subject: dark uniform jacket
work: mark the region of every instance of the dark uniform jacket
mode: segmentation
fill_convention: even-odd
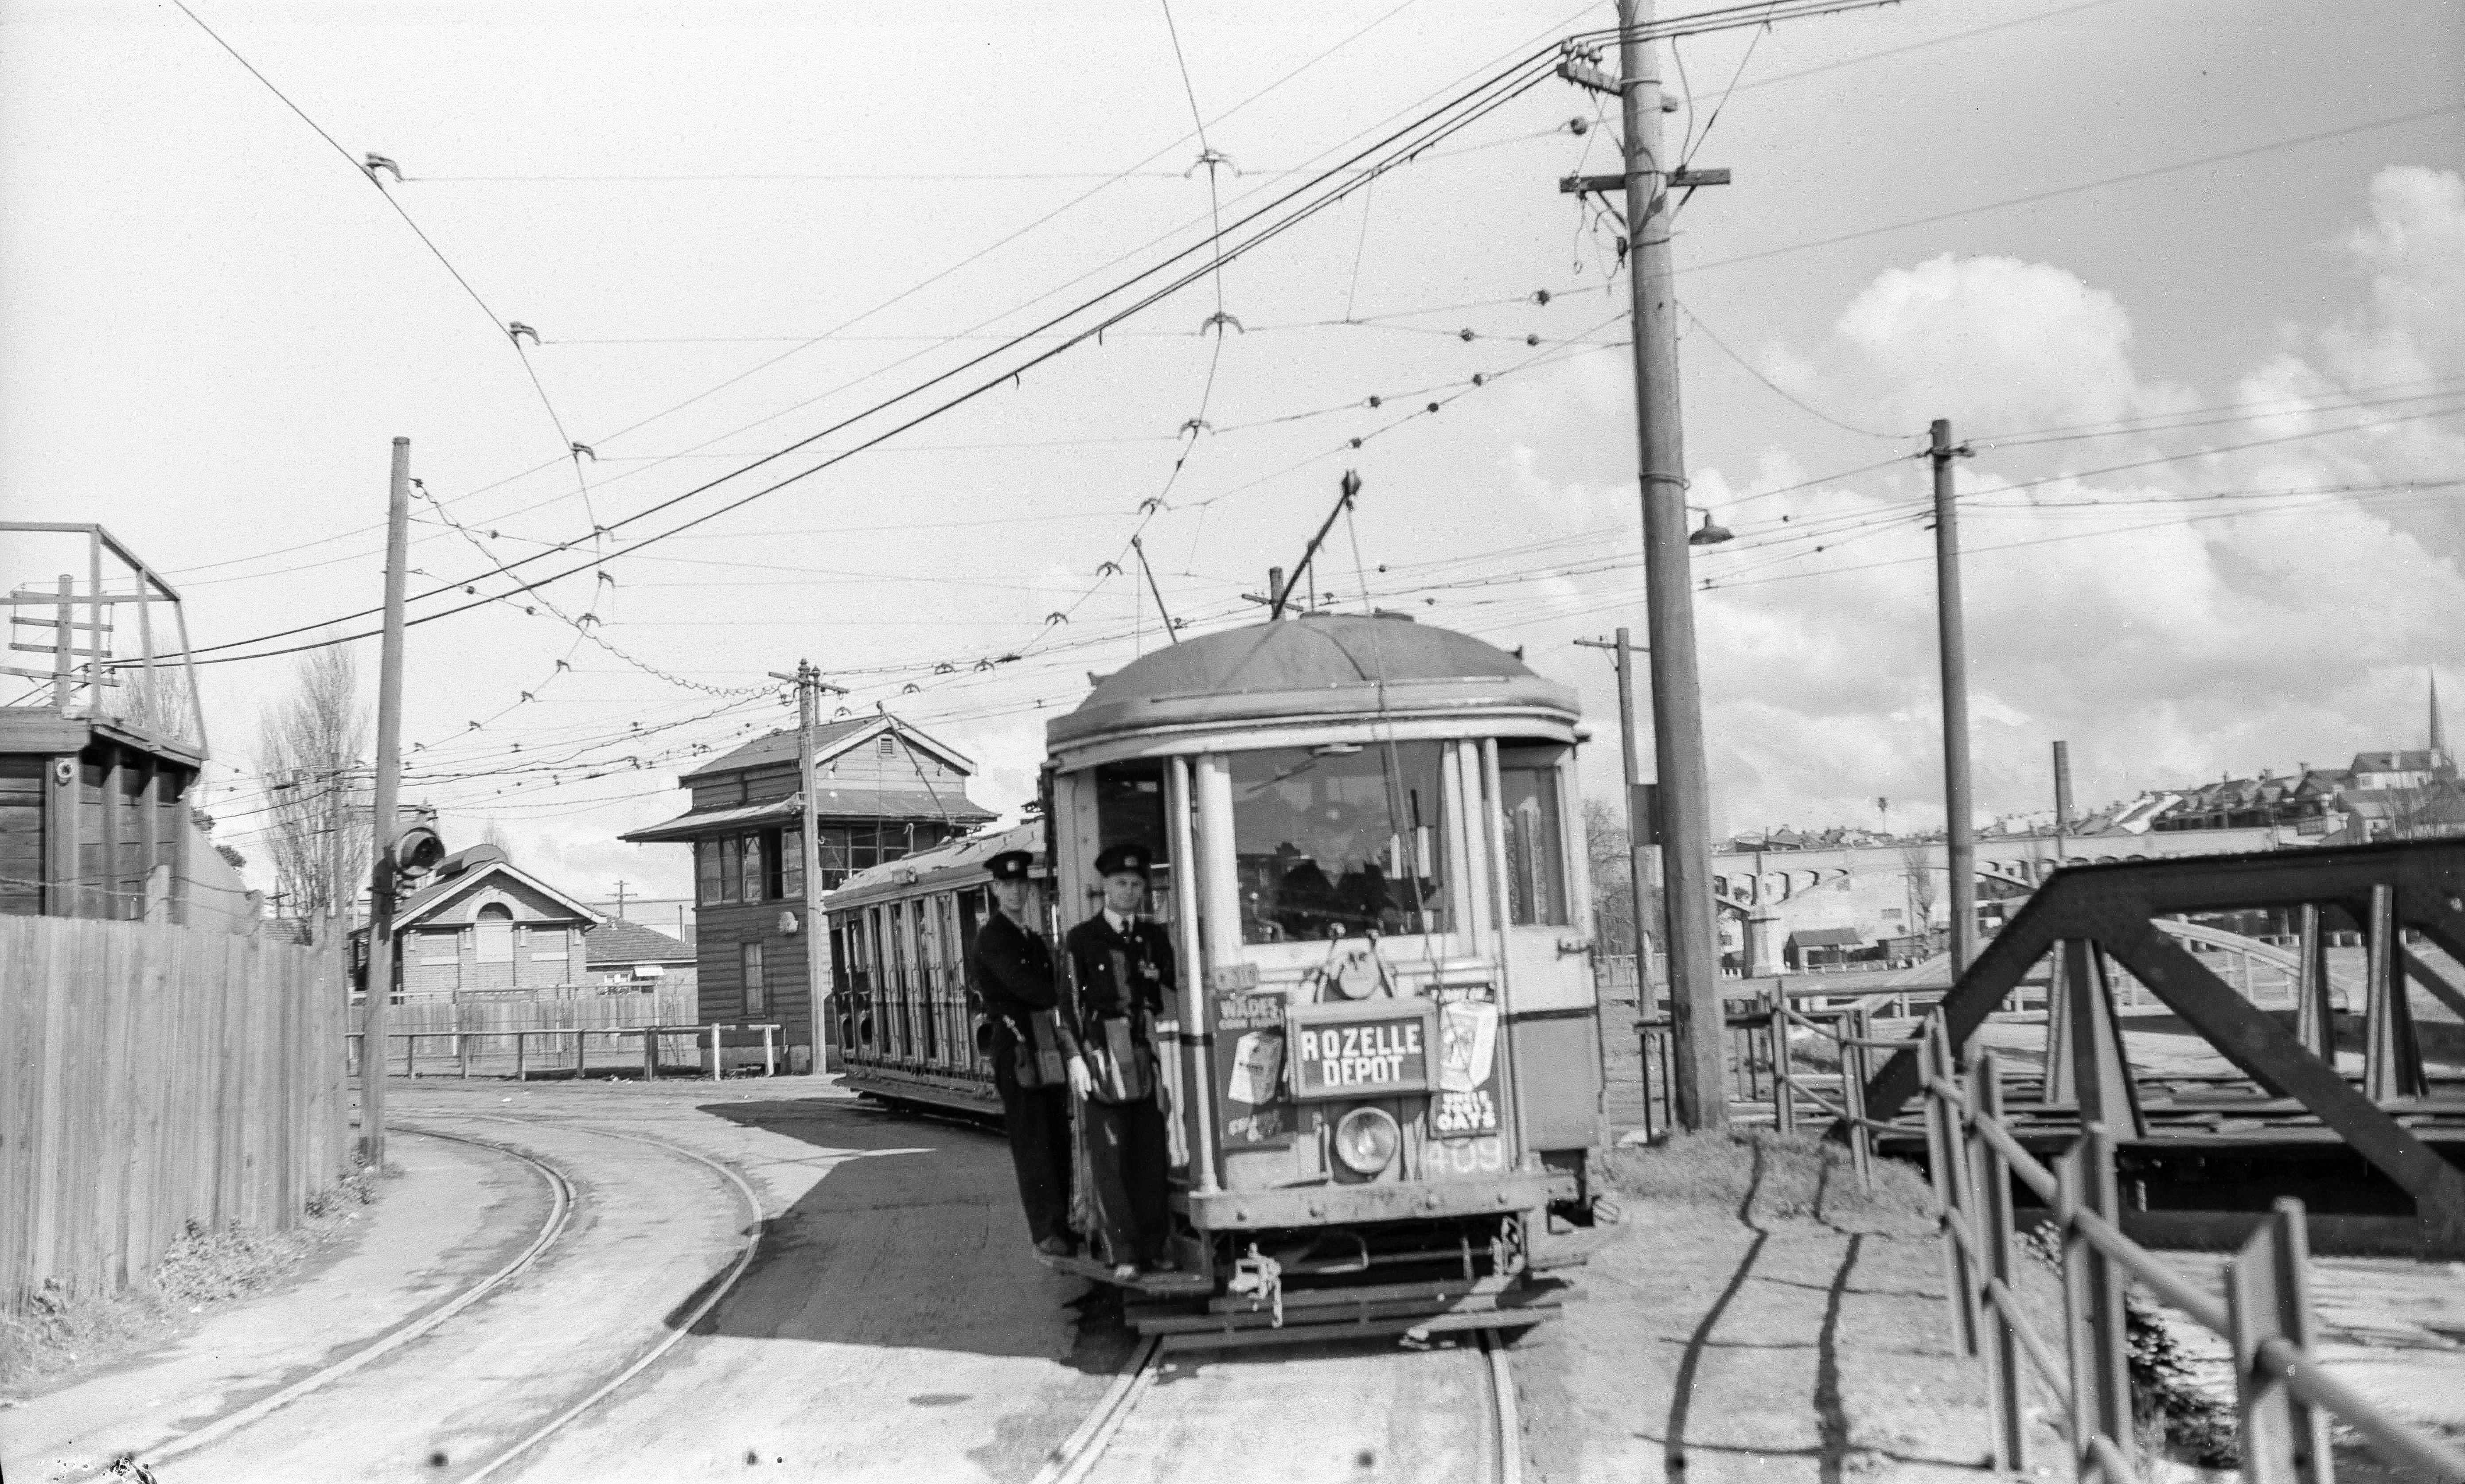
[[[1169,935],[1161,924],[1133,919],[1126,934],[1117,932],[1100,911],[1070,931],[1066,942],[1077,986],[1076,1016],[1066,1013],[1061,1018],[1067,1054],[1077,1054],[1077,1041],[1100,1038],[1095,1024],[1099,1019],[1128,1018],[1139,1027],[1141,1040],[1146,1039],[1144,1019],[1132,1013],[1142,1008],[1153,1015],[1164,1014],[1176,989],[1174,956]]]
[[[1038,1011],[1055,1009],[1057,1000],[1054,963],[1047,939],[1024,931],[1006,915],[997,913],[978,932],[970,961],[974,985],[987,1011],[998,1029],[1022,1041],[1031,1040],[1030,1018]]]

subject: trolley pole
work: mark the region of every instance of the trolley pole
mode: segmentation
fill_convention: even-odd
[[[1632,681],[1632,656],[1650,650],[1631,645],[1629,629],[1620,627],[1613,641],[1577,639],[1577,646],[1612,650],[1618,684],[1622,737],[1622,760],[1630,839],[1631,907],[1639,1013],[1648,1013],[1653,1008],[1648,925],[1652,920],[1648,911],[1652,849],[1656,844],[1650,786],[1641,781]]]
[[[1973,960],[1976,926],[1974,857],[1965,631],[1952,467],[1955,460],[1970,452],[1965,446],[1953,446],[1949,422],[1939,418],[1930,425],[1936,547],[1945,796],[1951,974],[1955,984]]]
[[[827,1071],[833,1003],[827,938],[822,930],[819,904],[821,895],[818,838],[818,786],[815,746],[819,696],[824,690],[843,694],[845,689],[822,682],[818,669],[801,658],[793,674],[771,672],[771,677],[791,681],[797,687],[799,710],[799,779],[803,804],[801,814],[802,930],[806,937],[809,1006],[814,1021],[811,1051],[814,1072]]]
[[[1676,1121],[1688,1130],[1722,1128],[1726,1123],[1725,1045],[1711,865],[1710,806],[1689,556],[1669,192],[1677,163],[1664,159],[1660,84],[1653,53],[1638,30],[1650,21],[1648,0],[1619,0],[1622,114],[1634,366],[1638,415],[1647,624],[1664,883],[1665,934],[1676,1055]]]
[[[392,442],[384,608],[381,647],[372,830],[373,842],[367,966],[361,1059],[363,1149],[367,1169],[381,1171],[386,1160],[385,1084],[388,1051],[386,1026],[395,975],[394,921],[396,880],[394,852],[400,771],[400,736],[404,653],[410,439],[398,436]],[[347,813],[337,810],[334,828],[342,829]]]

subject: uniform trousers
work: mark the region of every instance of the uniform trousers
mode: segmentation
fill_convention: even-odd
[[[1018,1041],[1013,1033],[997,1029],[991,1039],[990,1054],[1022,1204],[1033,1243],[1055,1237],[1070,1238],[1071,1173],[1068,1088],[1025,1088],[1019,1084],[1016,1069]]]
[[[1166,1253],[1170,1232],[1166,1199],[1167,1140],[1165,1119],[1153,1096],[1129,1103],[1080,1102],[1095,1210],[1111,1263],[1151,1262]]]

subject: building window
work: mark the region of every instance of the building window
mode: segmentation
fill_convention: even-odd
[[[743,853],[737,837],[730,837],[715,842],[721,864],[718,902],[734,903],[743,899]]]
[[[722,875],[722,859],[721,841],[701,840],[695,843],[697,863],[698,905],[712,905],[720,900]]]
[[[510,910],[501,904],[491,903],[479,908],[476,923],[477,963],[512,963],[515,956],[514,925]]]
[[[766,898],[771,900],[788,900],[786,877],[787,853],[784,845],[788,837],[781,830],[763,831],[758,842],[762,860],[761,878]]]
[[[740,945],[740,958],[744,997],[744,1013],[749,1017],[766,1015],[767,1009],[763,943],[747,942]]]
[[[423,931],[420,935],[421,963],[456,963],[459,957],[460,934],[458,929]]]
[[[782,831],[780,852],[781,865],[781,895],[783,899],[801,903],[804,899],[804,873],[803,837],[800,829]]]
[[[898,748],[896,738],[889,733],[885,733],[877,740],[877,754],[885,758],[897,756]]]
[[[566,960],[568,955],[568,930],[560,926],[533,928],[529,935],[531,957],[535,960]]]
[[[742,900],[747,903],[758,903],[765,900],[766,876],[763,835],[748,834],[738,837],[735,844],[742,857],[740,874],[743,887]]]

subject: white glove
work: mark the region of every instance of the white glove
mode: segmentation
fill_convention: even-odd
[[[1067,1064],[1069,1083],[1074,1095],[1083,1100],[1092,1097],[1094,1082],[1091,1071],[1082,1057],[1073,1056]]]

